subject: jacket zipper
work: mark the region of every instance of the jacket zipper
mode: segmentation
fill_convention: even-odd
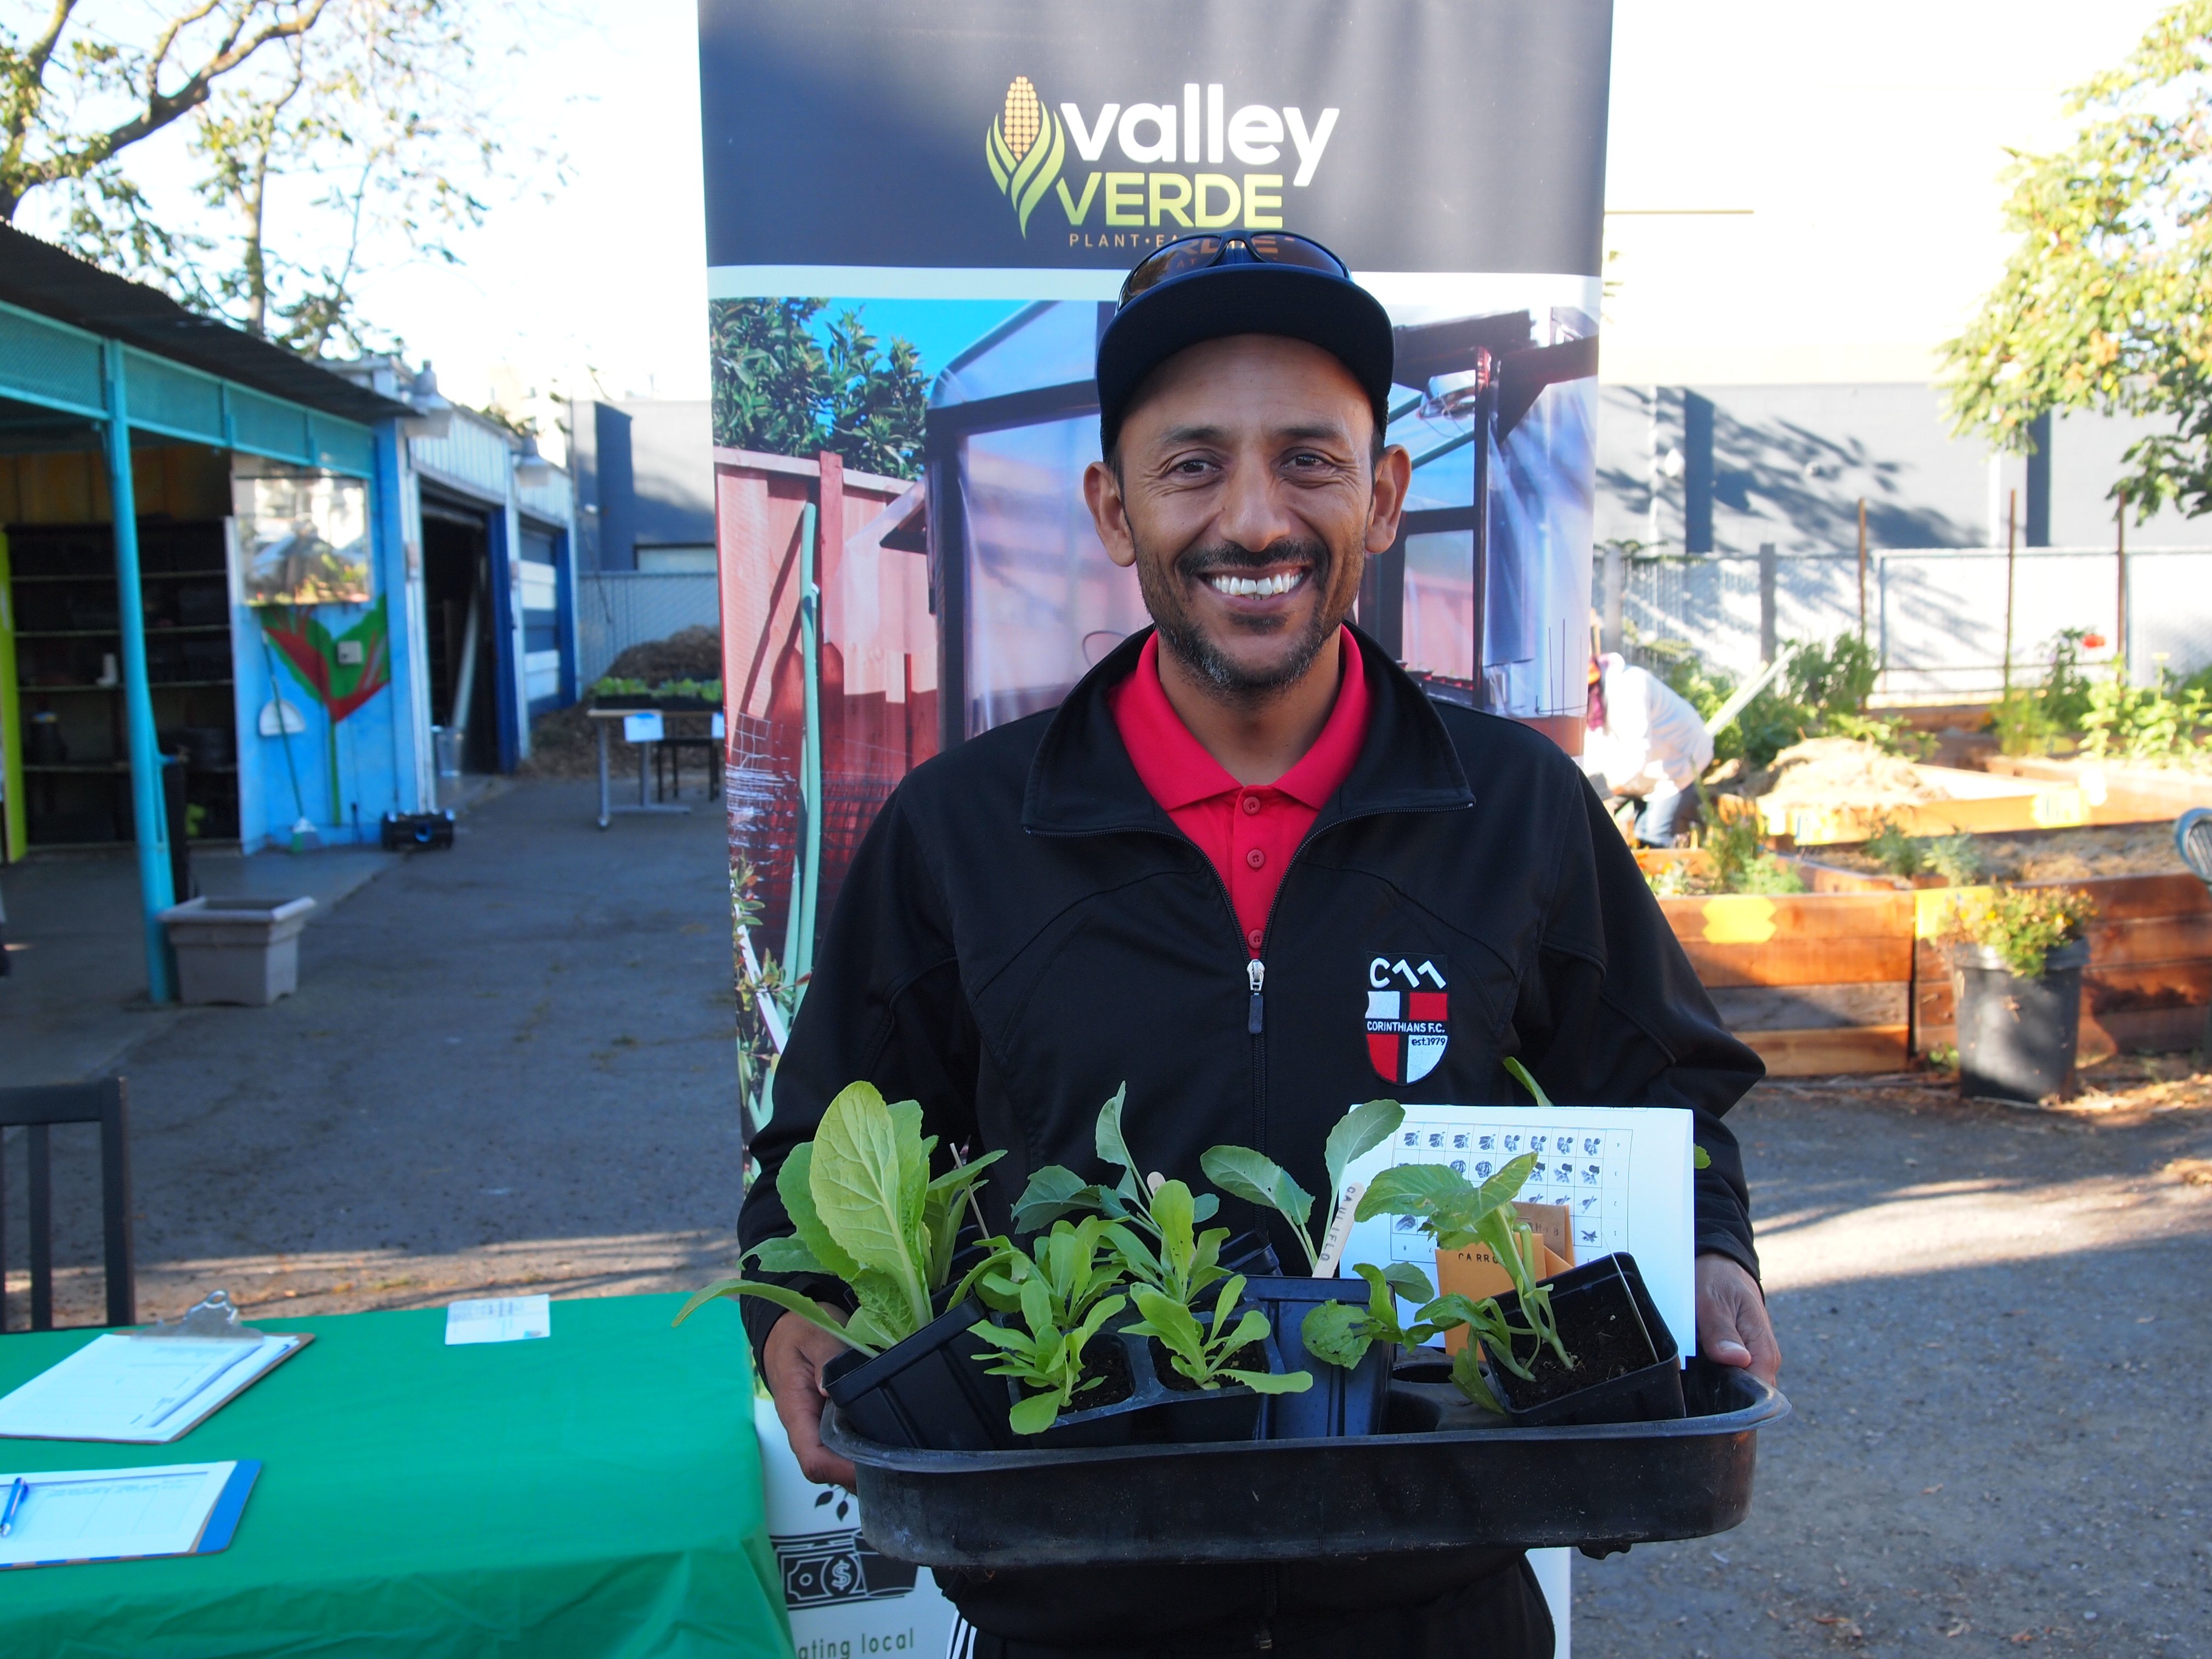
[[[1264,957],[1283,889],[1306,849],[1317,839],[1317,834],[1310,831],[1295,850],[1274,892],[1262,930],[1261,955],[1247,961],[1247,977],[1249,991],[1248,1033],[1251,1040],[1253,1147],[1264,1150],[1267,1145],[1267,1102],[1264,1034]],[[1328,826],[1324,834],[1370,817],[1382,815],[1379,811],[1352,814]],[[1222,883],[1224,897],[1228,893],[1226,881]],[[1235,913],[1232,897],[1230,908],[1233,921]]]

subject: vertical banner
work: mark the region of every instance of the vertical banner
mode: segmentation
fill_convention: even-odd
[[[1358,620],[1438,694],[1533,723],[1579,750],[1587,654],[1610,0],[969,0],[955,9],[865,0],[700,0],[714,417],[733,869],[751,876],[755,944],[784,957],[793,866],[818,845],[814,918],[826,921],[850,850],[899,776],[930,753],[1054,702],[1117,641],[1147,622],[1133,574],[1109,563],[1083,507],[1080,475],[1098,453],[1092,355],[1126,270],[1157,246],[1190,234],[1289,229],[1330,246],[1385,306],[1396,327],[1390,441],[1410,451],[1413,486],[1401,543],[1370,564]],[[803,732],[817,709],[819,799],[802,799]]]

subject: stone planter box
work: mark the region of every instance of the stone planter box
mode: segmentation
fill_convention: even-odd
[[[180,1000],[186,1004],[234,1004],[265,1006],[297,989],[298,937],[316,902],[312,897],[278,899],[246,896],[197,897],[160,914],[178,962]]]

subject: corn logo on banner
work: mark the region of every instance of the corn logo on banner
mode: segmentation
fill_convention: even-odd
[[[798,940],[788,897],[794,860],[818,832],[818,881],[796,925],[827,923],[845,860],[889,789],[920,759],[1051,704],[1146,617],[1133,574],[1109,562],[1081,501],[1081,471],[1098,454],[1092,356],[1125,273],[1148,252],[1181,236],[1292,230],[1328,245],[1384,304],[1397,328],[1390,440],[1411,453],[1413,485],[1401,543],[1370,563],[1358,622],[1440,694],[1533,723],[1578,749],[1585,697],[1610,0],[700,0],[701,62],[714,441],[733,860],[751,886],[755,941],[781,959]],[[819,767],[812,816],[798,804]]]

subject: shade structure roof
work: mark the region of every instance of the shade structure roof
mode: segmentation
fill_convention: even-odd
[[[73,254],[7,225],[0,225],[0,301],[102,336],[321,413],[368,424],[410,415],[411,409],[227,323],[193,313],[157,290],[101,270]]]

